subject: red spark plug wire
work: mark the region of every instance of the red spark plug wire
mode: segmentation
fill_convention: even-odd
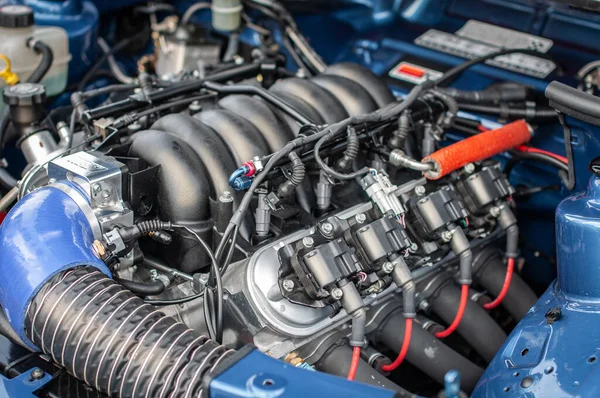
[[[466,283],[461,286],[461,293],[459,305],[456,315],[452,323],[449,327],[442,331],[435,334],[435,337],[440,338],[444,338],[450,335],[456,330],[460,323],[464,315],[464,314],[468,300],[469,287]]]
[[[354,347],[353,349],[353,353],[349,370],[347,377],[348,380],[354,380],[356,374],[359,366],[361,349],[360,347]]]
[[[389,365],[382,366],[382,370],[386,372],[390,372],[398,368],[405,358],[407,354],[411,339],[412,334],[413,320],[412,318],[405,318],[405,331],[402,346],[400,351],[397,357],[393,363]]]
[[[499,294],[492,302],[484,304],[483,309],[490,310],[497,307],[503,300],[506,296],[511,284],[512,277],[514,270],[515,259],[511,257],[507,261],[507,268],[504,283],[501,290]]]

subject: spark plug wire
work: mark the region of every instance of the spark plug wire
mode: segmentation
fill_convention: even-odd
[[[405,318],[405,331],[403,341],[400,352],[397,357],[392,364],[382,366],[382,370],[386,372],[390,372],[396,369],[401,365],[407,354],[411,339],[412,334],[413,320],[412,318]]]
[[[357,346],[353,347],[353,353],[349,370],[347,377],[348,380],[354,380],[359,366],[361,349],[361,348]]]
[[[511,257],[507,259],[507,268],[504,282],[500,292],[496,298],[492,302],[484,304],[483,307],[484,309],[489,310],[493,309],[499,306],[503,300],[506,296],[510,287],[511,282],[514,269],[515,259]]]
[[[456,315],[452,323],[449,327],[442,331],[436,333],[434,337],[440,338],[444,338],[450,336],[458,327],[464,315],[464,314],[468,300],[469,286],[470,285],[464,284],[461,287],[461,293],[459,305]]]

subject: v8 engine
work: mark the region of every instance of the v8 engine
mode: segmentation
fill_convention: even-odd
[[[585,166],[574,161],[600,145],[580,131],[593,132],[600,119],[596,60],[580,68],[578,89],[550,78],[559,72],[569,76],[572,70],[547,53],[554,43],[548,38],[469,19],[455,34],[447,31],[466,10],[455,0],[443,14],[419,14],[416,1],[397,6],[407,29],[388,39],[389,31],[363,22],[342,22],[345,14],[357,16],[350,4],[315,5],[312,15],[300,4],[270,0],[215,0],[211,3],[171,2],[121,5],[122,16],[78,0],[59,12],[49,1],[15,2],[0,6],[0,29],[8,44],[0,44],[4,106],[0,110],[0,322],[0,347],[11,347],[0,382],[15,396],[75,397],[82,391],[110,397],[261,397],[321,395],[350,396],[592,396],[598,385],[586,378],[595,359],[597,273],[581,265],[596,261],[598,168],[592,160],[588,192],[557,203],[587,180]],[[75,18],[101,52],[97,58],[68,24],[55,22],[48,15],[65,12]],[[556,207],[558,282],[547,284],[533,264],[554,265],[553,218]],[[575,349],[569,358],[559,350],[558,338],[579,334],[586,349]],[[337,37],[352,25],[353,39]],[[577,321],[594,326],[578,332]]]

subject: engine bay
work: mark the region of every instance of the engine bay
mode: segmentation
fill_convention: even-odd
[[[316,396],[426,397],[595,396],[598,348],[600,275],[596,269],[599,233],[600,155],[600,83],[599,2],[510,0],[322,1],[235,0],[147,2],[0,0],[0,161],[0,383],[7,397],[63,397],[235,397]]]

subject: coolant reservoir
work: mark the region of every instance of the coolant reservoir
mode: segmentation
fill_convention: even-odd
[[[39,39],[52,48],[54,58],[52,66],[43,80],[47,94],[51,96],[61,93],[66,88],[68,73],[68,64],[71,58],[69,51],[67,31],[59,27],[45,26],[34,26],[34,17],[32,8],[21,5],[7,5],[0,7],[0,53],[6,56],[10,60],[12,71],[17,74],[22,83],[28,78],[40,63],[41,57],[33,49],[29,49],[26,43],[30,38]],[[4,62],[0,61],[0,70],[5,68]],[[5,81],[0,81],[0,89],[6,85]]]

